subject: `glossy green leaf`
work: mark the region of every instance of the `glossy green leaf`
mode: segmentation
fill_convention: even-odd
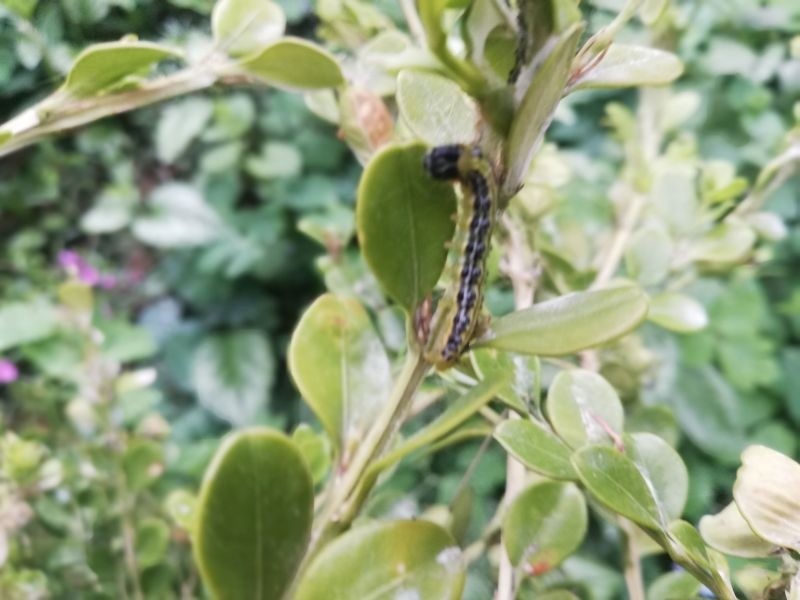
[[[453,143],[469,143],[473,141],[478,120],[478,111],[473,101],[451,80],[431,72],[411,70],[403,70],[398,77],[396,97],[401,116],[416,137],[432,146]]]
[[[505,515],[502,526],[502,540],[511,561],[516,567],[522,563],[525,571],[539,575],[556,567],[579,547],[586,533],[588,519],[586,502],[582,492],[572,483],[545,481],[528,486],[514,498]]]
[[[301,581],[295,596],[296,600],[352,600],[357,598],[367,600],[395,600],[399,598],[418,598],[428,600],[460,600],[464,581],[464,567],[460,551],[449,534],[439,526],[423,520],[376,523],[359,527],[341,536],[327,546],[315,559]]]
[[[551,478],[572,480],[578,478],[570,461],[570,448],[554,434],[535,422],[525,419],[504,420],[495,430],[494,437],[509,453],[531,470]]]
[[[217,0],[212,13],[211,22],[214,39],[220,50],[234,57],[250,54],[277,40],[283,35],[286,24],[286,18],[279,4],[267,0]]]
[[[626,452],[638,467],[641,474],[648,483],[652,494],[666,520],[673,520],[681,516],[688,497],[689,475],[686,467],[677,451],[661,438],[656,435],[648,433],[637,433],[626,438]]]
[[[571,354],[609,342],[624,335],[637,327],[645,318],[648,308],[647,296],[637,287],[628,285],[606,289],[573,293],[537,304],[525,310],[517,311],[493,320],[487,334],[476,343],[476,347],[487,346],[525,354],[552,356]]]
[[[52,335],[55,331],[58,323],[57,314],[53,306],[40,300],[35,300],[25,303],[19,302],[0,305],[0,352],[16,346],[41,340]]]
[[[660,576],[650,585],[647,591],[647,600],[683,600],[697,597],[703,585],[692,575],[685,571],[674,571]]]
[[[676,417],[668,406],[661,404],[655,405],[642,405],[635,408],[626,415],[625,430],[631,433],[640,433],[645,432],[654,434],[660,437],[673,447],[677,447],[680,433]]]
[[[511,194],[515,192],[523,180],[538,149],[558,103],[563,94],[578,41],[583,30],[583,24],[578,22],[564,32],[532,79],[522,99],[511,126],[508,142],[508,163],[509,167],[504,188],[507,193]]]
[[[336,447],[340,449],[345,444],[363,439],[388,396],[391,386],[391,377],[389,360],[364,308],[356,299],[326,294],[321,296],[306,310],[295,329],[288,350],[289,369],[299,390],[322,424]]]
[[[677,520],[669,524],[669,530],[673,547],[671,551],[671,556],[677,556],[682,558],[687,557],[697,566],[703,568],[711,570],[711,561],[704,542],[698,531],[688,522],[681,520]]]
[[[731,502],[721,511],[714,515],[706,515],[699,521],[699,530],[706,543],[723,553],[748,558],[769,557],[776,549],[775,545],[757,536],[740,512],[735,503]]]
[[[660,529],[660,515],[658,507],[648,484],[634,462],[621,452],[610,446],[600,445],[590,445],[579,449],[573,454],[572,461],[581,481],[594,496],[610,509],[647,529]]]
[[[253,422],[258,413],[265,409],[274,378],[276,365],[272,351],[263,333],[253,330],[237,330],[207,337],[196,349],[192,358],[191,379],[200,404],[216,416],[236,426],[242,426]]]
[[[503,378],[510,382],[497,393],[499,397],[513,409],[524,415],[528,413],[530,407],[536,406],[539,402],[540,384],[538,372],[540,368],[536,357],[517,355],[491,348],[482,348],[471,351],[470,357],[476,372],[481,379]]]
[[[576,86],[576,89],[609,88],[640,86],[656,86],[665,85],[680,77],[684,70],[682,62],[675,54],[655,48],[613,43],[599,63],[583,75]]]
[[[240,431],[231,435],[223,442],[206,473],[198,499],[196,529],[193,541],[195,559],[207,588],[219,600],[247,598],[262,600],[275,600],[285,593],[304,554],[309,539],[313,515],[313,485],[302,455],[283,434],[259,428]]]
[[[764,446],[755,445],[747,447],[742,454],[742,465],[738,472],[733,491],[735,503],[743,517],[758,536],[780,547],[800,551],[800,469],[800,464],[780,453]]]
[[[143,243],[161,248],[171,248],[203,245],[221,238],[226,232],[226,226],[219,216],[205,201],[196,188],[187,184],[176,182],[170,182],[157,187],[150,195],[149,203],[152,213],[138,217],[133,223],[133,233]]]
[[[241,68],[271,85],[284,89],[300,91],[306,91],[339,86],[345,82],[340,66],[335,57],[316,44],[297,38],[287,37],[270,45],[258,54],[240,63]]]
[[[411,312],[434,287],[443,269],[447,254],[445,244],[452,238],[454,226],[451,216],[456,210],[455,193],[452,184],[433,180],[425,174],[422,165],[425,148],[421,143],[403,146],[391,146],[373,157],[362,177],[358,192],[357,209],[357,228],[360,245],[365,259],[386,293]]]
[[[85,97],[103,93],[119,84],[128,77],[140,75],[157,62],[172,57],[180,56],[180,53],[170,47],[148,42],[132,41],[120,41],[92,45],[78,55],[67,76],[63,89],[71,95],[77,97]]]
[[[571,447],[578,448],[587,444],[614,443],[612,436],[620,436],[623,430],[624,414],[621,402],[614,388],[601,376],[594,372],[580,369],[560,371],[553,381],[549,389],[546,406],[547,416],[556,433]]]
[[[702,330],[708,325],[708,316],[702,304],[690,296],[674,292],[665,292],[652,298],[651,297],[647,319],[669,330],[682,333],[687,333]]]

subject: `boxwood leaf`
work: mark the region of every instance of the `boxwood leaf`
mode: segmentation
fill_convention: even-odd
[[[667,329],[681,333],[687,333],[704,329],[708,323],[708,316],[704,307],[696,300],[687,295],[674,292],[665,292],[651,298],[647,319]]]
[[[469,143],[475,138],[475,130],[478,119],[478,111],[473,101],[451,80],[433,73],[414,70],[403,70],[398,77],[396,98],[401,115],[412,132],[420,139],[431,145],[439,145],[451,143]]]
[[[417,520],[377,523],[359,527],[341,536],[326,547],[312,563],[297,589],[296,600],[351,600],[356,598],[380,600],[403,598],[423,598],[427,600],[455,600],[460,599],[464,581],[464,568],[460,551],[449,534],[441,527],[431,522]]]
[[[614,447],[602,445],[589,445],[577,450],[572,457],[572,462],[582,482],[595,497],[612,510],[647,529],[661,529],[660,516],[657,504],[646,481],[634,462]]]
[[[550,386],[546,404],[548,419],[556,432],[570,447],[577,448],[587,444],[612,443],[610,432],[619,437],[623,431],[624,413],[621,402],[614,388],[601,376],[591,371],[579,369],[560,371]]]
[[[74,97],[87,97],[107,91],[128,77],[140,75],[149,67],[165,58],[181,56],[177,50],[163,45],[147,42],[123,41],[95,44],[87,48],[78,55],[68,73],[63,89]]]
[[[636,433],[626,438],[625,446],[626,452],[633,460],[646,480],[663,516],[668,520],[677,519],[682,513],[688,497],[689,477],[687,469],[680,456],[667,442],[658,436],[650,433]]]
[[[655,48],[614,43],[608,48],[604,57],[596,66],[585,73],[575,87],[576,89],[666,85],[679,77],[683,72],[683,64],[675,54]]]
[[[239,66],[249,73],[262,79],[269,84],[283,89],[303,91],[335,87],[344,83],[344,77],[338,62],[334,56],[318,45],[299,38],[287,37],[266,47],[259,53],[241,62]]]
[[[326,294],[321,296],[306,310],[295,329],[288,350],[289,369],[299,390],[322,424],[338,450],[349,441],[361,439],[369,429],[388,395],[391,385],[391,377],[389,360],[366,311],[356,299]]]
[[[743,517],[758,536],[780,547],[800,551],[800,469],[800,465],[787,456],[764,446],[754,445],[746,448],[742,455],[742,465],[739,469],[733,491],[734,500]]]
[[[554,479],[564,479],[569,480],[578,479],[570,460],[571,451],[568,446],[554,434],[538,424],[528,419],[509,419],[501,423],[494,432],[495,439],[513,456],[531,470]]]
[[[556,108],[564,92],[578,40],[584,28],[583,23],[575,23],[561,35],[550,53],[533,77],[521,101],[520,105],[512,122],[508,140],[508,172],[505,184],[505,192],[509,194],[515,193],[528,170]]]
[[[502,539],[511,562],[516,566],[523,564],[523,569],[530,574],[539,575],[557,566],[580,546],[586,533],[588,517],[586,503],[583,493],[573,483],[546,481],[531,485],[517,495],[509,507],[502,524]]]
[[[277,40],[283,35],[286,24],[286,18],[280,4],[267,0],[217,0],[212,13],[211,22],[214,39],[221,50],[234,57],[250,54]]]
[[[196,509],[197,520],[194,540],[194,555],[205,584],[213,596],[221,600],[243,598],[258,600],[273,600],[282,596],[292,581],[295,571],[303,557],[309,539],[313,515],[313,484],[304,460],[299,452],[283,434],[262,428],[254,428],[233,433],[222,444],[205,474]]]
[[[447,254],[445,243],[452,238],[454,226],[451,216],[455,211],[455,193],[452,185],[429,178],[423,170],[422,163],[425,147],[420,144],[389,147],[373,157],[363,174],[358,192],[357,209],[357,231],[363,255],[385,292],[410,312],[433,289],[443,269]]]
[[[516,311],[492,321],[488,333],[476,343],[476,347],[488,346],[520,353],[547,356],[556,356],[570,354],[611,341],[629,332],[639,325],[647,314],[648,304],[646,295],[636,286],[625,285],[617,287],[569,294],[537,304],[527,309]]]

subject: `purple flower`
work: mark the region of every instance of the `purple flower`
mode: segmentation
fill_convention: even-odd
[[[76,278],[83,283],[89,286],[93,286],[98,285],[102,281],[100,273],[91,265],[78,253],[72,250],[61,250],[58,255],[58,264],[63,269],[71,276]],[[108,288],[107,282],[102,286]]]
[[[17,380],[19,376],[19,372],[15,363],[7,359],[0,358],[0,384],[5,384],[13,382]]]

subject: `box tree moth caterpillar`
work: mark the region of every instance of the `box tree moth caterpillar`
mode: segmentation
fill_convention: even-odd
[[[439,303],[437,313],[439,317],[426,347],[426,358],[439,369],[447,368],[457,361],[467,348],[478,323],[482,305],[487,256],[490,248],[490,239],[496,219],[497,205],[497,187],[491,165],[484,157],[479,147],[455,144],[434,147],[424,157],[424,169],[435,179],[458,181],[462,191],[462,200],[459,206],[456,230],[453,242],[458,258],[452,284],[448,287]]]

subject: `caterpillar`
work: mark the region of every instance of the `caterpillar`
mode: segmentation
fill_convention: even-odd
[[[496,219],[497,205],[497,188],[492,168],[477,145],[471,146],[455,144],[433,147],[424,157],[423,166],[432,178],[459,182],[462,190],[462,201],[459,206],[456,230],[452,247],[457,250],[457,264],[453,284],[446,291],[439,304],[438,318],[426,351],[426,357],[440,370],[451,366],[466,350],[477,326],[483,301],[483,288],[486,272],[486,260],[490,247],[490,240]]]

